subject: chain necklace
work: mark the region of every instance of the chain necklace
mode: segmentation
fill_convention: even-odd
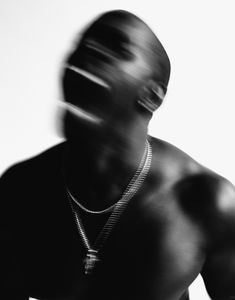
[[[103,210],[97,211],[91,210],[83,206],[72,194],[67,187],[67,192],[70,197],[77,206],[84,211],[88,213],[95,214],[102,214],[112,211],[116,204],[115,202],[112,206],[111,206]]]
[[[151,146],[147,140],[146,145],[144,153],[140,163],[137,170],[128,185],[124,191],[120,200],[113,205],[106,209],[101,211],[91,211],[87,209],[78,202],[71,194],[67,187],[67,194],[75,219],[78,231],[80,235],[84,245],[87,250],[86,258],[84,260],[85,270],[85,274],[87,275],[91,274],[96,264],[99,260],[98,253],[104,244],[121,215],[125,209],[127,205],[132,198],[137,192],[142,185],[147,175],[151,165],[152,155],[152,151]],[[103,213],[112,210],[112,212],[104,226],[98,235],[93,245],[91,245],[89,240],[86,234],[80,217],[78,212],[74,209],[73,202],[77,204],[80,208],[92,213]]]
[[[73,195],[67,187],[67,192],[69,195],[69,196],[78,207],[84,211],[88,213],[95,214],[103,214],[112,211],[117,203],[115,203],[109,207],[105,209],[99,211],[93,210],[91,210],[82,205]],[[144,165],[147,153],[148,142],[146,142],[145,150],[140,163],[137,170],[136,171],[130,182],[127,187],[123,194],[124,194],[136,179],[138,175],[141,171]]]

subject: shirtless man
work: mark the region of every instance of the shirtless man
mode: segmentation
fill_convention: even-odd
[[[103,15],[89,26],[65,63],[62,81],[65,102],[64,129],[66,141],[29,160],[11,167],[3,176],[0,182],[1,204],[1,274],[2,272],[0,299],[26,299],[30,297],[45,300],[189,300],[188,288],[198,274],[202,274],[208,293],[213,300],[224,300],[235,299],[235,190],[228,181],[202,166],[177,148],[161,140],[148,136],[147,130],[152,114],[160,105],[166,92],[170,71],[170,63],[164,48],[148,26],[137,17],[125,11],[113,11]]]

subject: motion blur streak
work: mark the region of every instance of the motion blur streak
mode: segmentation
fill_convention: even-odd
[[[65,65],[66,68],[71,70],[85,77],[91,81],[92,81],[98,84],[99,85],[100,85],[107,89],[111,89],[110,85],[102,79],[92,74],[91,73],[77,67],[70,65]]]
[[[94,123],[98,125],[99,124],[101,124],[102,120],[96,116],[80,108],[79,107],[67,102],[59,102],[62,107],[77,117]]]

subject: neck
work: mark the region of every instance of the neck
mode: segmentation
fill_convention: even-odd
[[[100,194],[106,205],[113,201],[115,202],[121,195],[126,186],[138,167],[139,164],[144,152],[147,135],[147,129],[134,128],[136,130],[128,131],[127,129],[119,134],[105,135],[102,137],[98,135],[94,136],[86,135],[81,137],[79,144],[76,145],[72,142],[68,141],[68,145],[65,162],[65,171],[69,186],[75,195],[79,196],[83,193],[82,188],[84,186],[84,192],[86,191],[86,197],[90,197],[87,194],[89,192],[92,199],[92,194],[99,198]]]
[[[110,170],[114,164],[115,170],[118,164],[120,168],[123,167],[124,169],[129,168],[136,168],[143,154],[145,148],[145,144],[147,137],[147,133],[142,135],[138,134],[138,136],[132,135],[128,137],[126,135],[118,137],[110,136],[110,138],[106,137],[101,140],[94,139],[96,138],[82,137],[79,141],[79,145],[75,145],[68,140],[68,150],[66,160],[67,163],[72,164],[73,168],[75,172],[79,172],[83,167],[88,168],[88,166],[92,166],[92,170],[96,173],[105,174],[106,170]]]

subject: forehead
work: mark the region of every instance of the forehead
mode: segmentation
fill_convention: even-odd
[[[100,18],[91,24],[84,33],[82,37],[91,36],[105,37],[107,38],[109,37],[113,39],[121,40],[142,46],[149,46],[152,42],[155,36],[147,25],[142,21],[136,17],[131,15],[114,15],[106,15]]]

